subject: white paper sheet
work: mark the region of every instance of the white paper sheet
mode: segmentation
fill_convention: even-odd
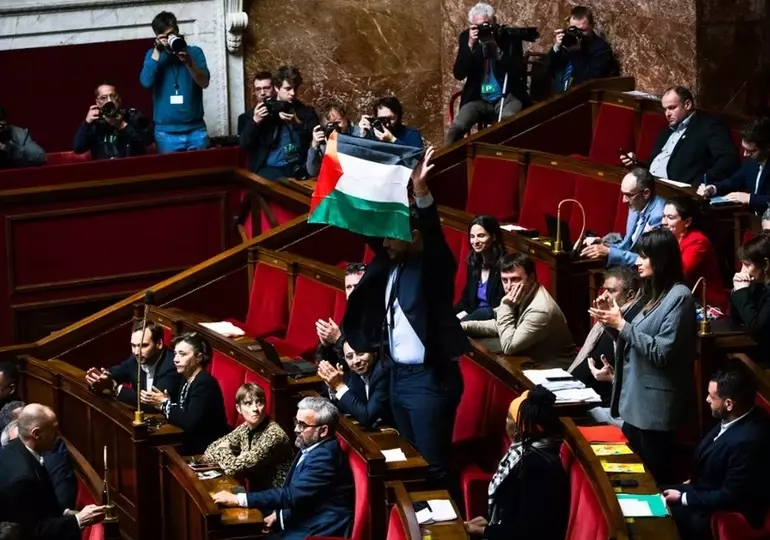
[[[427,502],[430,507],[432,515],[432,519],[437,522],[446,521],[457,519],[457,516],[450,500],[444,499],[439,500],[429,500]]]
[[[500,226],[500,228],[509,232],[522,231],[526,231],[531,229],[514,224],[504,224]]]
[[[212,331],[229,338],[236,337],[240,337],[245,335],[244,331],[231,323],[227,321],[221,321],[217,322],[208,322],[200,323],[200,325]]]
[[[420,525],[427,523],[432,521],[432,513],[429,508],[425,508],[416,513],[417,520]]]
[[[399,447],[394,449],[387,449],[381,450],[386,462],[393,462],[406,461],[407,459],[403,451]]]
[[[560,368],[553,368],[551,369],[532,369],[523,371],[524,375],[535,384],[540,384],[553,392],[570,389],[584,389],[585,385],[581,381],[574,379],[572,375],[565,370]],[[559,381],[548,381],[547,378],[562,378],[567,376],[573,380]]]
[[[457,318],[461,320],[462,319],[467,315],[467,313],[466,311],[462,311],[456,314]]]
[[[640,91],[635,90],[633,91],[627,91],[623,93],[632,97],[636,97],[644,99],[649,99],[659,101],[662,99],[655,95]]]
[[[645,501],[630,499],[618,499],[624,517],[649,517],[653,515],[649,504]]]
[[[658,178],[656,179],[660,181],[676,187],[684,188],[688,188],[692,187],[690,184],[672,180],[663,178]]]

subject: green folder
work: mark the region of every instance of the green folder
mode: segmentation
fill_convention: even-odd
[[[670,515],[667,506],[663,497],[660,493],[647,495],[643,494],[628,494],[618,493],[616,495],[619,501],[624,517],[628,518],[633,517],[665,517]]]

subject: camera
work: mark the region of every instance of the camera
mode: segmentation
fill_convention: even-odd
[[[340,122],[327,122],[323,128],[325,137],[328,139],[334,131],[340,132]]]
[[[571,49],[576,46],[580,47],[585,36],[584,32],[580,29],[574,26],[570,26],[569,28],[564,31],[564,35],[561,43],[564,48]]]
[[[479,41],[484,42],[500,39],[509,39],[532,42],[536,41],[539,37],[539,31],[534,27],[513,27],[505,25],[495,24],[485,22],[477,25],[479,33]]]
[[[103,116],[111,118],[116,118],[121,115],[121,111],[118,107],[114,101],[108,101],[102,105],[100,111]]]
[[[391,125],[391,121],[389,117],[377,117],[372,119],[370,123],[372,128],[378,131],[383,131],[383,129],[390,129]]]
[[[182,52],[186,52],[187,48],[187,44],[184,38],[180,35],[172,34],[168,34],[168,48],[172,54],[178,54]]]
[[[263,102],[267,110],[269,115],[273,116],[277,116],[281,112],[288,114],[292,112],[292,106],[290,102],[282,101],[271,97],[267,97]]]

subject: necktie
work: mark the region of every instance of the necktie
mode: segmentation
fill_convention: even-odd
[[[636,242],[642,231],[644,223],[644,220],[641,214],[640,214],[637,219],[636,225],[631,237],[632,243]]]

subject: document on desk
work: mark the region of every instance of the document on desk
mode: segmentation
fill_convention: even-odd
[[[657,180],[676,187],[683,188],[688,188],[692,187],[691,184],[672,180],[663,178],[657,178]]]
[[[624,517],[664,517],[670,515],[664,498],[661,493],[653,494],[624,494],[618,493],[617,496]]]
[[[217,322],[202,322],[200,325],[212,331],[229,338],[245,336],[245,333],[242,329],[227,321],[219,321]]]
[[[617,463],[609,462],[605,460],[601,460],[601,464],[604,471],[608,473],[644,473],[645,469],[643,463]]]
[[[523,370],[523,374],[532,382],[536,385],[538,384],[542,385],[553,392],[560,390],[575,389],[581,389],[585,388],[585,384],[575,378],[565,370],[560,368],[553,368],[551,369],[533,369]]]
[[[591,444],[591,448],[596,456],[603,456],[626,455],[633,454],[633,451],[625,444]]]
[[[386,462],[395,462],[406,461],[407,458],[403,451],[399,447],[394,449],[385,449],[381,450]]]
[[[415,513],[419,524],[425,524],[437,522],[451,521],[457,519],[457,515],[454,510],[451,501],[446,499],[436,499],[426,501],[429,506]]]
[[[733,204],[733,201],[728,200],[726,197],[722,196],[715,196],[710,198],[710,205],[715,206],[731,204]]]

